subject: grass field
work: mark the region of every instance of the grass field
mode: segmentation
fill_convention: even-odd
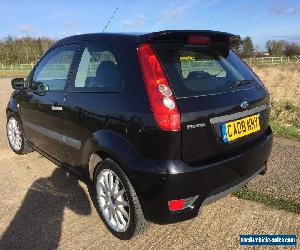
[[[21,70],[0,70],[0,77],[10,77],[14,78],[19,77],[26,77],[29,73],[29,71],[23,70],[25,71]]]
[[[257,74],[267,87],[271,95],[272,106],[271,117],[271,123],[275,134],[290,138],[300,139],[300,64],[277,64],[279,65],[261,66],[253,66],[252,69]],[[28,73],[28,71],[15,70],[13,71],[6,71],[0,70],[0,77],[25,77]]]
[[[272,97],[272,101],[277,103],[282,102],[288,101],[296,105],[296,106],[300,106],[300,97],[299,99],[300,91],[300,64],[282,64],[280,65],[264,66],[260,66],[252,67],[254,71],[264,83],[267,87]]]
[[[254,72],[257,74],[267,87],[271,95],[272,108],[271,111],[271,121],[272,127],[275,133],[282,136],[290,138],[300,139],[300,64],[292,64],[288,65],[280,65],[253,67]]]

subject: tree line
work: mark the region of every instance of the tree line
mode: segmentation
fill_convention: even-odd
[[[266,55],[266,53],[271,56],[289,56],[300,55],[300,45],[293,42],[290,42],[282,40],[268,40],[265,45],[266,52],[262,52],[258,51],[258,48],[254,46],[251,37],[247,36],[248,37],[242,38],[233,45],[233,49],[242,57],[245,58],[258,57]]]
[[[0,39],[0,65],[2,64],[6,65],[13,64],[26,64],[35,63],[41,56],[55,41],[54,39],[47,37],[41,37],[37,38],[29,37],[17,38],[10,36]],[[282,40],[268,40],[265,45],[266,51],[271,56],[287,56],[300,55],[300,45]],[[250,36],[246,37],[241,39],[233,45],[233,49],[243,58],[257,57],[265,55],[264,53],[258,51],[258,50],[254,45]]]
[[[1,40],[0,41],[0,65],[2,64],[6,65],[11,64],[26,64],[35,63],[55,41],[54,39],[46,37],[35,38],[31,37],[16,38],[11,36],[8,36]]]
[[[300,55],[300,47],[298,44],[294,43],[290,43],[283,40],[276,41],[274,40],[268,40],[266,44],[266,48],[269,54],[272,55],[279,56],[283,55],[288,56]]]

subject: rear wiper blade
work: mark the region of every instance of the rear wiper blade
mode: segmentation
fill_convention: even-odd
[[[248,84],[253,82],[255,81],[250,79],[248,80],[237,80],[231,83],[231,87],[236,87],[242,85]]]

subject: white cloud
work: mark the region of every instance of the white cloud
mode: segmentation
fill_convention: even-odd
[[[72,28],[76,25],[71,21],[69,20],[64,22],[64,26],[68,28]]]
[[[132,28],[142,26],[144,25],[146,19],[145,16],[141,15],[139,15],[135,18],[130,20],[124,20],[123,19],[122,24],[124,27],[128,27]]]
[[[35,30],[34,29],[32,25],[27,25],[23,24],[25,25],[21,25],[18,27],[18,31],[24,33],[28,33],[26,34],[31,33]]]
[[[170,20],[176,20],[180,18],[190,9],[191,9],[197,5],[197,9],[203,9],[211,6],[215,4],[221,0],[210,0],[212,1],[206,0],[202,0],[204,1],[190,1],[185,4],[175,6],[174,2],[171,3],[171,4],[167,10],[163,11],[162,15],[167,19]]]
[[[175,7],[177,8],[170,9],[163,12],[163,15],[168,19],[174,20],[179,19],[182,15],[184,11],[184,8],[182,7]]]
[[[61,38],[68,37],[69,36],[78,35],[82,34],[81,31],[72,32],[66,31],[62,31],[58,33],[58,37]]]
[[[69,33],[65,31],[60,31],[62,32],[59,32],[58,36],[61,38],[66,37],[70,34]]]
[[[286,1],[282,0],[277,0],[273,2],[271,6],[271,12],[277,15],[290,14],[300,11],[300,5],[296,5],[292,6],[287,3]]]

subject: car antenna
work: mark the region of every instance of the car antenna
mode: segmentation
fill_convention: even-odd
[[[108,21],[102,32],[106,32],[105,31],[109,25],[111,21],[115,15],[118,9],[118,6],[114,11],[112,15]]]

